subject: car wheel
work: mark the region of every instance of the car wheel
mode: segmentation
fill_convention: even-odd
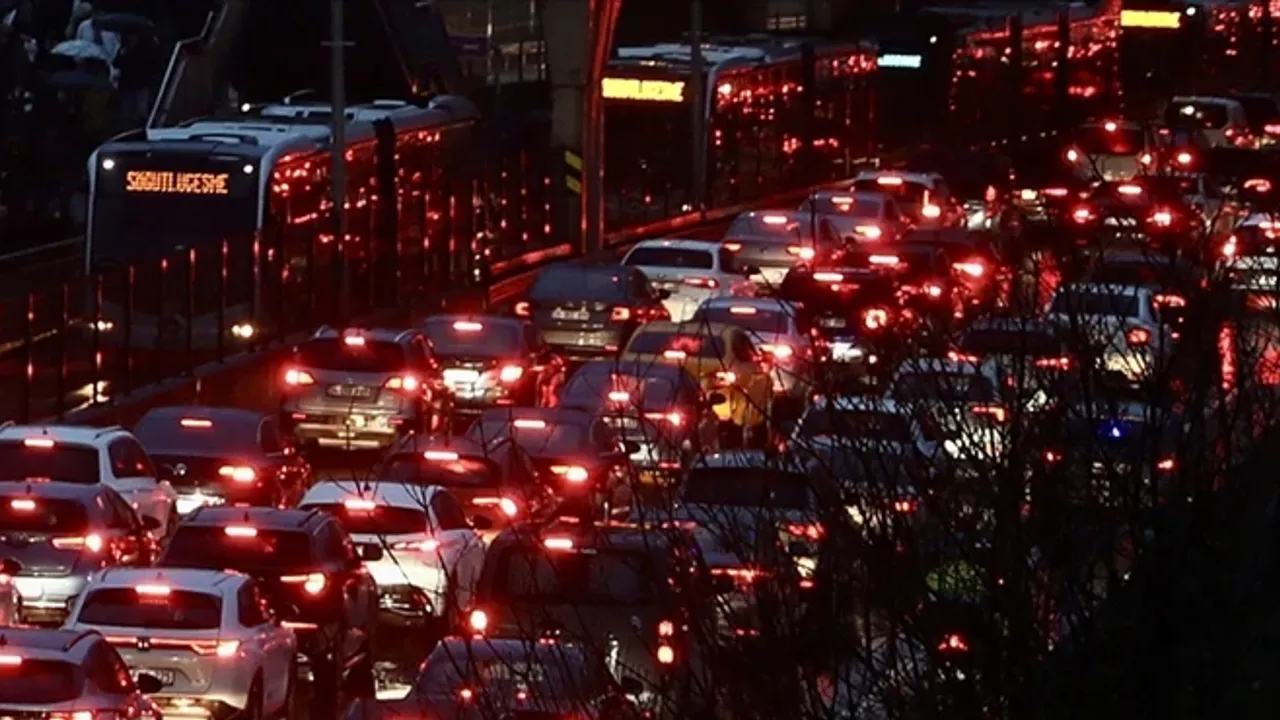
[[[263,683],[260,675],[255,677],[250,688],[246,705],[240,716],[244,720],[261,720],[263,716]]]

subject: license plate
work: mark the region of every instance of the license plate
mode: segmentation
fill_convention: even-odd
[[[168,686],[175,684],[176,678],[176,674],[174,670],[170,669],[159,669],[137,668],[132,671],[135,682],[140,674],[147,674],[156,677],[163,685]]]
[[[772,285],[781,283],[785,277],[790,268],[762,268],[759,274],[755,276],[758,280]]]
[[[638,422],[635,418],[617,417],[605,417],[604,419],[606,424],[612,427],[619,428],[633,428],[638,427]]]
[[[328,394],[335,397],[370,397],[374,391],[369,386],[348,385],[333,385],[328,390]]]
[[[477,370],[452,368],[453,369],[445,369],[442,376],[445,383],[452,386],[473,385],[479,381],[481,375]]]
[[[590,312],[586,310],[572,310],[556,309],[551,312],[551,317],[556,320],[581,321],[589,320],[590,316]]]
[[[834,317],[825,317],[819,319],[819,324],[821,327],[838,328],[842,328],[846,326],[847,322],[844,318]]]

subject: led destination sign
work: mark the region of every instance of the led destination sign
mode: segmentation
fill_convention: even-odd
[[[602,94],[605,99],[678,103],[684,100],[685,82],[650,79],[604,78],[602,84]]]
[[[197,195],[230,195],[230,173],[156,171],[138,170],[127,172],[125,176],[125,191],[131,193]]]

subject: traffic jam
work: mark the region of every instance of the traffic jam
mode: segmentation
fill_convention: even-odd
[[[1025,156],[993,150],[982,164],[964,152],[885,161],[791,206],[754,209],[707,233],[640,240],[615,260],[549,264],[517,298],[485,312],[430,315],[411,328],[323,327],[290,351],[277,408],[156,406],[129,428],[7,424],[0,431],[0,651],[0,717],[87,720],[131,718],[598,718],[775,717],[832,707],[842,717],[887,717],[918,704],[992,712],[994,672],[1007,632],[1006,577],[1027,602],[1036,661],[1069,650],[1072,632],[1130,578],[1146,521],[1213,490],[1255,428],[1223,425],[1220,409],[1275,384],[1277,278],[1268,141],[1280,107],[1228,97],[1174,97],[1159,121],[1097,118]],[[822,692],[787,691],[799,666]],[[1013,526],[1029,539],[1011,561],[1004,538]]]

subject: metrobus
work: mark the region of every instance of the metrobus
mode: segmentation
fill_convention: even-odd
[[[186,341],[208,348],[229,325],[242,340],[268,315],[286,318],[303,310],[291,304],[318,295],[315,284],[300,293],[302,283],[326,283],[336,247],[332,209],[330,104],[289,101],[244,109],[233,117],[200,119],[173,127],[138,130],[115,138],[98,148],[88,160],[89,194],[84,269],[104,276],[98,326],[119,329],[124,322],[143,344],[170,347]],[[346,109],[346,255],[350,263],[365,263],[405,253],[422,256],[461,237],[472,210],[471,163],[466,162],[479,116],[463,97],[441,96],[421,105],[386,99]],[[450,201],[465,194],[465,202]]]
[[[855,165],[874,152],[876,50],[871,44],[749,38],[706,44],[702,47],[705,127],[703,173],[707,202],[714,206],[744,202],[814,182],[852,175]],[[691,210],[694,160],[691,49],[688,44],[660,44],[651,46],[617,48],[602,81],[605,120],[606,222],[614,227],[673,216]],[[805,89],[806,77],[812,78],[813,87]]]

